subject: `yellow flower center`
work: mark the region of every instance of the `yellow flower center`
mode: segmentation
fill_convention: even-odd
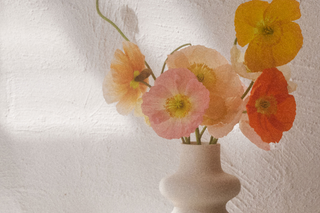
[[[265,42],[269,45],[273,45],[279,42],[282,35],[281,25],[280,27],[279,23],[270,23],[266,20],[258,24],[258,35],[259,33],[262,37],[260,38],[263,40],[259,41],[263,43]]]
[[[138,82],[134,80],[136,76],[137,77],[140,73],[139,71],[134,71],[134,74],[133,79],[130,83],[130,87],[134,89],[138,88],[139,86],[139,82]]]
[[[190,111],[192,107],[188,97],[184,95],[179,94],[167,99],[165,104],[164,106],[166,110],[170,115],[171,117],[182,118],[186,116]]]
[[[194,73],[198,80],[200,82],[208,89],[211,87],[215,86],[216,80],[216,76],[213,70],[213,69],[202,63],[193,63],[188,69],[193,73]]]
[[[196,76],[199,82],[202,82],[204,80],[204,76],[203,73],[201,73]]]
[[[264,114],[268,116],[273,115],[271,114],[276,114],[277,110],[277,102],[274,96],[264,96],[266,97],[262,97],[256,100],[255,105],[256,108],[258,113]]]

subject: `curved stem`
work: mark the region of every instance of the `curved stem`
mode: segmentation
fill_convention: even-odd
[[[149,87],[150,89],[151,87],[152,86],[144,81],[139,81],[139,83],[141,83]]]
[[[204,127],[201,132],[200,135],[200,140],[202,136],[207,128],[207,126],[204,126]]]
[[[112,25],[120,34],[126,41],[130,41],[129,40],[119,28],[116,24],[102,14],[99,8],[99,0],[96,0],[96,9],[100,17],[102,18]]]
[[[147,62],[145,60],[145,66],[146,64],[147,68],[151,70],[151,74],[154,80],[156,80],[156,78],[152,70]]]
[[[254,83],[252,80],[249,86],[241,97],[241,99],[244,99],[245,97],[248,93],[252,87]],[[235,38],[234,43],[234,45],[237,45],[237,38]]]
[[[102,14],[99,8],[99,0],[96,0],[96,8],[97,12],[101,18],[102,18],[113,26],[126,41],[130,41],[124,34],[116,24]],[[151,70],[151,74],[154,80],[156,80],[156,78],[152,70],[146,61],[145,62],[146,66]]]
[[[241,99],[244,99],[245,97],[248,93],[252,87],[254,83],[252,80],[249,86],[242,96],[241,95]]]
[[[170,55],[177,51],[178,50],[186,46],[190,46],[193,44],[189,43],[185,43],[187,44],[184,44],[180,46],[170,53]],[[166,65],[166,62],[168,58],[167,58],[164,63],[161,71],[161,75],[163,73]]]

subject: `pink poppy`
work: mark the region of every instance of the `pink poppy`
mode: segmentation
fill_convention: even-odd
[[[167,64],[169,68],[177,68],[181,67],[189,69],[197,78],[210,92],[210,99],[209,106],[204,115],[202,125],[206,125],[210,134],[217,139],[227,135],[239,121],[241,114],[241,112],[244,107],[241,97],[244,91],[239,77],[228,62],[220,53],[213,49],[198,45],[185,48],[168,56]]]
[[[200,83],[195,75],[187,69],[183,68],[179,68],[175,69],[170,69],[157,78],[153,87],[151,87],[150,91],[146,93],[142,96],[143,102],[141,106],[144,114],[149,117],[149,119],[151,126],[158,135],[167,139],[175,139],[183,137],[188,137],[202,122],[205,111],[209,105],[209,92],[202,83]]]

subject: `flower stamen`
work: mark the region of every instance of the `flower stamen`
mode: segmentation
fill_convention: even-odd
[[[216,77],[214,72],[213,69],[212,69],[205,64],[201,63],[193,63],[188,69],[193,73],[194,73],[197,78],[199,82],[203,83],[203,84],[207,89],[210,87],[214,86],[216,82]]]
[[[191,104],[188,97],[185,95],[183,95],[179,94],[167,99],[165,104],[164,107],[171,117],[183,118],[184,117],[190,112],[191,108]]]
[[[134,71],[134,74],[133,79],[130,83],[130,87],[134,89],[138,88],[139,86],[139,82],[137,81],[135,81],[135,77],[139,76],[140,72],[138,71]]]
[[[274,32],[273,28],[269,27],[271,26],[267,26],[263,28],[262,33],[262,34],[267,36],[268,35],[272,35]]]
[[[258,113],[264,114],[268,116],[273,115],[271,114],[276,114],[277,110],[277,102],[274,96],[264,96],[266,97],[262,97],[256,100],[255,105],[256,108]]]

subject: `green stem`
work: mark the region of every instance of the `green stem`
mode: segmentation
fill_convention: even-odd
[[[182,136],[181,138],[183,144],[186,144],[185,140]]]
[[[186,144],[190,144],[190,137],[185,137]]]
[[[201,132],[200,135],[200,140],[202,136],[207,128],[207,126],[204,126],[204,127]]]
[[[139,83],[141,83],[149,87],[150,89],[151,87],[152,86],[144,81],[139,81]]]
[[[126,41],[130,41],[129,40],[120,29],[116,24],[102,14],[99,8],[99,0],[96,0],[96,8],[97,12],[102,19],[103,19],[113,26]],[[151,74],[154,80],[156,79],[156,78],[152,70],[146,61],[145,62],[146,66],[151,70]]]
[[[197,145],[201,145],[200,135],[199,128],[196,128],[195,133],[197,144]]]
[[[211,136],[209,144],[217,144],[218,139],[213,137],[214,136]]]
[[[241,95],[241,99],[244,99],[245,97],[248,93],[252,87],[254,83],[252,80],[249,86],[242,96]]]
[[[177,51],[178,50],[186,46],[192,45],[190,44],[192,43],[186,43],[188,44],[184,44],[180,46],[170,53],[170,55]],[[163,73],[166,65],[166,62],[168,58],[167,58],[164,63],[162,68],[161,75]]]
[[[235,38],[234,43],[234,45],[237,45],[237,38]]]
[[[145,60],[145,66],[146,64],[147,68],[151,70],[151,74],[154,80],[156,80],[156,78],[152,70],[147,62]]]
[[[116,24],[102,14],[99,8],[99,0],[96,0],[96,9],[100,17],[102,18],[112,25],[120,34],[126,41],[130,41],[129,40],[119,28]]]

